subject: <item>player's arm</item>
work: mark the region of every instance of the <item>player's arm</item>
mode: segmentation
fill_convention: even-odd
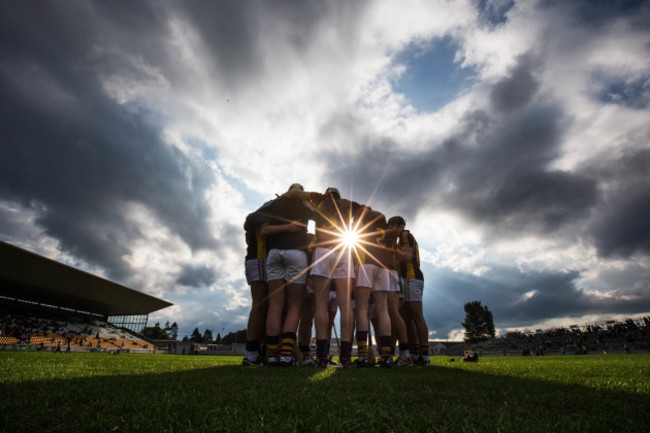
[[[398,246],[396,249],[396,255],[400,263],[405,263],[410,261],[413,255],[413,250],[411,247],[405,246]]]
[[[406,230],[404,230],[400,235],[400,242],[397,247],[397,256],[399,261],[403,263],[411,261],[413,254],[414,237]]]
[[[274,236],[281,233],[290,232],[296,232],[304,230],[305,226],[302,222],[298,221],[293,221],[287,224],[273,225],[267,223],[263,223],[260,228],[260,235],[264,237]]]

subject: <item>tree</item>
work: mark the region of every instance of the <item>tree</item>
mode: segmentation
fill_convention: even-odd
[[[231,332],[222,338],[222,344],[227,345],[227,344],[240,343],[245,343],[246,341],[246,330],[244,329],[245,330],[241,330],[234,333]]]
[[[146,327],[141,331],[141,335],[148,338],[156,340],[166,340],[170,338],[165,331],[161,327],[160,329],[159,323],[155,323],[157,324],[152,327]]]
[[[176,322],[175,322],[171,325],[169,333],[169,335],[172,340],[176,340],[178,337],[178,326]]]
[[[216,344],[221,344],[222,342],[222,338],[220,333],[218,333],[216,338],[215,341]]]
[[[462,325],[465,329],[465,333],[464,340],[471,344],[489,339],[495,337],[495,331],[492,312],[488,308],[487,306],[483,306],[480,301],[474,301],[465,304],[464,309],[466,313],[465,320]]]
[[[165,324],[164,330],[167,335],[169,336],[171,331],[170,323],[168,320]]]
[[[213,335],[212,337],[212,332],[210,329],[206,329],[202,337],[203,342],[206,343],[212,343]]]
[[[189,339],[190,342],[201,343],[202,343],[202,337],[197,327],[195,329]]]

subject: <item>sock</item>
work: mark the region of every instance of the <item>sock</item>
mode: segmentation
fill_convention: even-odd
[[[391,356],[391,346],[390,348],[391,342],[391,336],[389,335],[379,336],[380,354],[381,358],[390,358]]]
[[[248,340],[246,341],[245,352],[245,358],[249,360],[256,360],[259,355],[259,341],[255,340]]]
[[[323,340],[317,340],[316,343],[316,350],[317,358],[320,360],[326,359],[328,354],[328,344],[326,339],[321,339]]]
[[[417,341],[413,342],[414,341],[409,341],[409,348],[412,347],[414,348],[413,353],[412,351],[411,356],[415,362],[419,357],[419,345]]]
[[[311,356],[310,346],[308,345],[299,344],[299,349],[303,356],[303,358],[307,358]]]
[[[358,358],[368,358],[368,331],[357,331],[356,335],[358,348]]]
[[[350,341],[341,341],[340,352],[339,360],[343,363],[344,362],[349,362],[351,356],[352,342]]]
[[[267,343],[266,347],[267,359],[273,357],[277,358],[279,356],[280,348],[279,344],[280,342],[280,338],[279,334],[274,336],[267,336]]]
[[[423,344],[419,346],[419,355],[424,359],[428,359],[429,347],[429,345],[427,344]]]
[[[401,343],[400,341],[399,347],[400,355],[401,357],[406,359],[410,357],[410,351],[409,344],[407,343]]]
[[[293,353],[293,349],[296,343],[296,333],[288,332],[282,334],[281,347],[281,356],[292,357]]]

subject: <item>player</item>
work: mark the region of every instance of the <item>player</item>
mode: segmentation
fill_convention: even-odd
[[[251,290],[252,300],[252,305],[248,320],[245,355],[241,365],[256,367],[262,366],[263,359],[260,353],[260,343],[265,334],[265,325],[268,307],[268,290],[266,268],[266,258],[267,254],[265,238],[261,237],[260,230],[261,223],[260,214],[261,210],[271,202],[269,201],[258,210],[248,215],[244,224],[247,248],[245,263],[246,278]]]
[[[405,285],[405,299],[407,318],[413,321],[416,327],[419,351],[416,365],[425,366],[430,366],[430,361],[428,355],[429,351],[428,336],[428,328],[425,320],[423,314],[422,304],[424,283],[423,278],[423,274],[420,268],[419,250],[418,245],[414,237],[409,231],[405,229],[405,220],[400,216],[395,216],[389,219],[389,225],[396,230],[398,242],[398,255],[400,262],[400,273]]]
[[[298,344],[301,355],[300,366],[313,366],[316,364],[315,360],[311,355],[311,349],[312,331],[314,319],[315,300],[311,277],[308,277],[305,292],[302,303],[298,331]],[[308,233],[307,236],[309,242],[308,251],[308,262],[312,263],[314,244],[314,234]]]
[[[385,216],[381,213],[364,206],[358,213],[359,225],[363,231],[362,237],[363,241],[359,258],[356,286],[354,291],[356,307],[356,335],[358,347],[358,358],[355,362],[355,366],[360,367],[370,366],[367,350],[367,344],[363,344],[368,338],[369,327],[368,318],[368,309],[371,294],[373,299],[377,318],[377,327],[375,331],[378,336],[378,342],[381,359],[378,364],[383,367],[390,367],[392,362],[390,350],[391,338],[391,324],[388,309],[388,293],[390,289],[390,277],[388,268],[395,252],[389,247],[392,243],[390,236],[396,232],[388,230]]]
[[[309,202],[314,210],[314,219],[316,228],[314,257],[310,276],[313,285],[315,298],[315,317],[317,366],[324,367],[332,364],[328,356],[328,343],[331,337],[328,324],[330,315],[328,311],[330,282],[333,281],[338,305],[340,311],[341,337],[339,360],[343,368],[349,366],[352,346],[352,332],[353,316],[351,306],[351,292],[353,287],[354,271],[350,253],[340,246],[340,232],[350,225],[353,213],[360,208],[360,204],[341,198],[338,189],[330,187],[322,194],[313,192],[309,193]]]
[[[397,232],[389,227],[391,233],[390,240],[390,246],[393,250],[390,255],[388,270],[389,274],[389,288],[387,300],[388,304],[388,311],[390,319],[392,337],[396,338],[399,342],[399,357],[395,360],[394,365],[398,367],[409,367],[414,365],[414,361],[411,357],[406,323],[399,312],[400,300],[400,287],[398,270],[399,266],[398,258],[395,250],[396,246],[396,238]],[[391,355],[394,351],[394,339],[391,339]]]
[[[266,323],[267,361],[269,365],[291,366],[296,365],[293,355],[293,350],[296,343],[296,334],[300,317],[300,309],[304,294],[307,277],[308,260],[306,251],[308,246],[307,229],[308,220],[313,218],[310,211],[301,200],[283,195],[264,208],[262,213],[264,220],[260,230],[261,235],[265,237],[268,253],[266,266],[269,292],[269,304]],[[289,191],[303,191],[301,184],[292,184]]]

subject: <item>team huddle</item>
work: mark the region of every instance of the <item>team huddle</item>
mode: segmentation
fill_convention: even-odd
[[[375,365],[370,328],[372,323],[380,356],[377,365],[384,367],[429,366],[428,330],[422,311],[423,277],[419,264],[418,245],[402,217],[395,216],[387,220],[383,214],[365,205],[341,198],[337,188],[328,188],[325,193],[306,192],[300,184],[293,184],[286,193],[266,203],[247,217],[244,225],[247,247],[245,269],[253,300],[248,323],[246,349],[243,366],[268,366],[367,367]],[[334,362],[330,355],[331,332],[337,309],[340,313],[339,363]],[[316,345],[315,359],[311,352],[312,323],[315,327]],[[351,361],[352,347],[355,335],[357,343],[357,360]],[[308,233],[307,227],[310,220],[315,222],[315,234]],[[399,356],[393,360],[396,342],[399,342]]]

